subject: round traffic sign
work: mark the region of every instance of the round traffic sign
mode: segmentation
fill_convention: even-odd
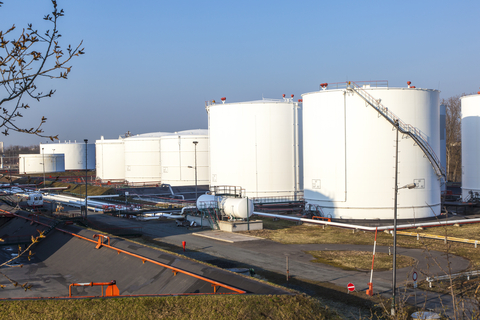
[[[417,279],[417,273],[415,272],[414,271],[412,277],[415,282]]]
[[[347,287],[350,292],[353,292],[355,289],[355,285],[352,283],[348,283]]]

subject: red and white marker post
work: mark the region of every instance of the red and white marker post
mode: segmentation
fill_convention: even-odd
[[[374,260],[375,256],[376,244],[377,234],[378,228],[377,226],[375,233],[374,246],[373,251],[372,264],[371,271],[370,282],[368,283],[368,287],[369,287],[366,292],[367,295],[372,296],[373,296],[373,276]]]

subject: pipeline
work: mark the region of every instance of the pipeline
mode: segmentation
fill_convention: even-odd
[[[389,226],[373,227],[351,224],[343,223],[321,220],[316,220],[304,218],[292,217],[282,215],[265,213],[261,212],[254,212],[254,214],[261,216],[280,219],[305,222],[313,224],[326,225],[334,226],[344,228],[355,229],[367,231],[375,231],[377,227],[379,231],[390,230],[394,229],[393,225]],[[480,222],[480,218],[476,219],[460,220],[438,221],[434,222],[412,223],[397,225],[397,229],[408,229],[420,227],[431,227],[444,226],[458,224],[463,224],[476,223]]]
[[[118,254],[123,253],[136,258],[140,259],[143,263],[148,262],[152,263],[173,271],[174,275],[178,273],[184,274],[191,277],[210,283],[214,289],[214,293],[218,292],[217,291],[217,287],[221,287],[234,292],[234,294],[245,294],[247,291],[242,290],[214,280],[201,276],[188,271],[165,264],[149,258],[136,254],[130,252],[113,246],[108,243],[108,244],[103,243],[101,238],[97,235],[100,241],[96,241],[69,231],[55,227],[56,230],[69,235],[97,244],[97,248],[105,247],[116,251]],[[16,213],[11,213],[16,217],[25,219],[44,226],[51,227],[50,225],[27,217],[25,217]],[[0,212],[9,212],[4,210],[0,209]]]

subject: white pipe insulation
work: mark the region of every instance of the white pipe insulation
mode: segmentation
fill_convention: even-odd
[[[393,230],[394,226],[385,226],[373,227],[343,223],[310,219],[294,217],[285,216],[285,215],[272,214],[260,212],[254,212],[254,214],[261,216],[288,220],[299,221],[313,224],[328,225],[345,228],[355,229],[369,231],[374,231],[378,228],[379,231],[388,230]],[[420,227],[428,227],[443,226],[457,224],[477,223],[480,222],[480,218],[476,219],[472,219],[454,220],[443,221],[427,222],[419,223],[397,224],[397,229],[404,229]]]

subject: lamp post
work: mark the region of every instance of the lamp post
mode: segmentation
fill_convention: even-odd
[[[44,148],[42,148],[42,154],[43,162],[42,160],[43,168],[43,187],[45,187],[45,165],[44,152]]]
[[[406,188],[411,189],[416,187],[416,183],[411,183],[399,188],[398,185],[398,140],[399,124],[398,120],[395,121],[396,133],[396,138],[395,161],[395,180],[394,191],[395,189],[394,198],[394,218],[393,241],[393,257],[392,294],[392,298],[391,315],[395,316],[396,312],[395,311],[396,305],[395,307],[396,293],[396,241],[397,219],[397,200],[398,190]]]
[[[53,153],[54,167],[55,172],[57,172],[56,162],[56,158],[54,154],[55,150],[56,149],[52,149]]]
[[[88,191],[87,193],[88,188],[87,177],[88,179],[87,162],[88,158],[87,156],[88,144],[88,139],[84,139],[85,145],[85,189],[85,220],[87,219],[87,215],[88,209],[87,205],[88,205],[87,201],[88,195]]]
[[[199,199],[198,198],[198,196],[197,191],[198,193],[197,186],[197,147],[198,141],[193,141],[193,143],[195,147],[195,200]]]

